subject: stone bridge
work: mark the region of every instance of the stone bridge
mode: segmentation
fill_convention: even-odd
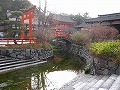
[[[58,36],[52,39],[55,40],[60,44],[63,49],[68,50],[70,49],[72,43],[73,43],[72,39],[67,37],[62,36]]]

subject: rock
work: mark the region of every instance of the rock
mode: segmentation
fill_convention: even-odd
[[[109,70],[108,69],[104,69],[102,73],[104,74],[102,75],[108,75],[109,74]]]
[[[119,65],[116,71],[116,74],[120,75],[120,65]]]
[[[108,63],[109,67],[115,67],[116,65],[114,62],[110,61]]]
[[[15,58],[21,59],[25,58],[23,57],[25,56],[19,55]]]
[[[30,49],[26,49],[26,56],[29,57],[30,57]]]
[[[11,53],[10,56],[14,58],[16,58],[16,53]]]

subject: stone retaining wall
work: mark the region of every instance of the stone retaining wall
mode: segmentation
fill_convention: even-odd
[[[14,58],[19,59],[36,59],[34,60],[38,59],[43,60],[41,59],[46,59],[53,56],[53,50],[51,49],[46,49],[41,48],[37,49],[0,49],[0,55],[2,55]]]
[[[120,75],[120,63],[115,63],[111,61],[105,60],[101,60],[93,57],[89,54],[88,50],[83,47],[78,45],[72,44],[70,49],[69,52],[70,52],[81,57],[85,60],[86,64],[90,66],[91,72],[95,74],[101,74],[105,75],[112,74],[116,74]]]

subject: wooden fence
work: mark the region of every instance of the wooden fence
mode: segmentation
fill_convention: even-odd
[[[4,45],[5,46],[9,45],[22,44],[33,43],[37,43],[37,39],[36,38],[34,39],[22,39],[16,38],[18,39],[14,38],[0,38],[0,45]]]

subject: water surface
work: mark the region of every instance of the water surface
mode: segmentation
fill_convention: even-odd
[[[79,57],[71,55],[67,53],[56,52],[54,58],[49,60],[48,61],[48,62],[37,66],[31,67],[26,68],[13,71],[4,73],[2,74],[1,72],[0,77],[0,90],[58,90],[60,87],[74,78],[79,74],[83,72],[84,64],[80,59]]]

